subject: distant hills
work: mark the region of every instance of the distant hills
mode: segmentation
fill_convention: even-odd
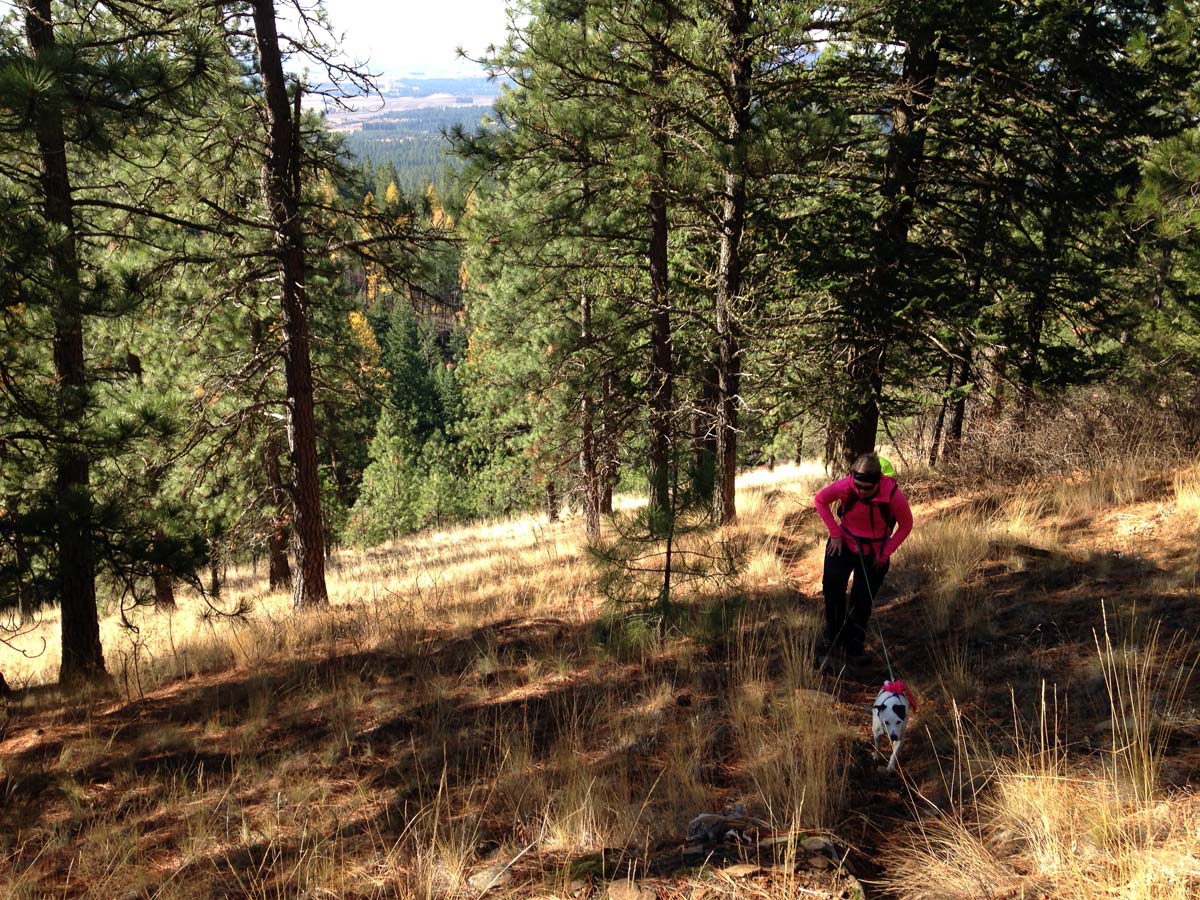
[[[400,189],[411,195],[421,193],[431,183],[441,188],[447,173],[443,132],[458,124],[475,129],[500,93],[500,82],[480,77],[425,77],[407,74],[379,78],[380,94],[342,96],[340,104],[321,94],[334,94],[333,85],[320,85],[306,98],[306,107],[323,112],[328,128],[345,135],[347,149],[364,162],[369,160],[376,171],[387,170]]]
[[[499,94],[499,82],[480,77],[429,77],[406,75],[385,78],[381,81],[385,96],[408,97],[419,97],[446,94],[468,97],[485,97],[493,99]]]

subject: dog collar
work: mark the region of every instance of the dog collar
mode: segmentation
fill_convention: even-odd
[[[916,707],[915,701],[906,683],[901,680],[893,680],[885,683],[882,687],[882,690],[892,695],[904,697],[915,711]]]

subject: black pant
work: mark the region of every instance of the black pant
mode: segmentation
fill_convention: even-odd
[[[832,646],[842,645],[848,654],[858,654],[863,651],[866,626],[872,613],[872,595],[877,596],[890,565],[890,561],[876,567],[870,554],[861,557],[847,545],[839,554],[825,557],[822,585],[825,603],[826,621],[826,636]],[[852,574],[853,578],[847,610],[847,586]],[[863,581],[863,564],[865,563],[868,579]]]

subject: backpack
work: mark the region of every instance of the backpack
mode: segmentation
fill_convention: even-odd
[[[860,502],[872,503],[879,511],[885,524],[888,537],[895,530],[896,520],[890,505],[892,499],[899,486],[895,482],[892,491],[884,502],[879,494],[868,501],[863,501],[852,489],[846,500],[839,502],[838,517],[840,523],[844,516]],[[882,502],[873,502],[878,498]]]

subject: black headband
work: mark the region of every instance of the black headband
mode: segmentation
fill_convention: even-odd
[[[867,483],[879,483],[882,477],[882,472],[861,472],[855,471],[851,473],[853,479]]]

